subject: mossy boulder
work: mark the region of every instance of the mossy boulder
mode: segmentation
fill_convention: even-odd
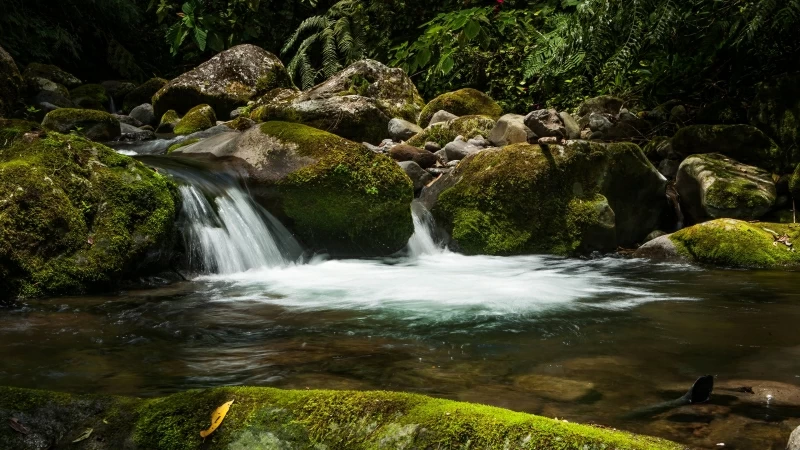
[[[750,125],[695,125],[681,128],[672,139],[672,150],[682,156],[705,153],[720,153],[743,163],[769,170],[776,173],[782,173],[793,170],[791,153],[784,151],[771,139],[759,129]]]
[[[420,147],[424,146],[428,142],[435,142],[441,147],[455,140],[456,136],[463,136],[466,140],[479,136],[488,137],[491,133],[496,123],[492,117],[471,115],[460,117],[444,122],[437,123],[429,126],[421,132],[409,139],[406,143],[413,146]]]
[[[432,398],[416,394],[361,391],[285,390],[251,387],[225,387],[212,389],[189,391],[159,398],[142,399],[93,395],[76,395],[12,388],[0,388],[0,411],[7,417],[14,417],[31,432],[26,435],[7,427],[0,428],[0,445],[4,448],[38,448],[36,442],[99,450],[134,449],[182,450],[207,449],[247,450],[304,448],[313,449],[431,448],[532,449],[681,450],[683,446],[664,440],[611,429],[577,424],[481,405]],[[211,414],[217,407],[234,400],[226,416],[214,433],[203,439],[198,432],[209,427]],[[82,443],[72,443],[87,427],[93,430],[91,439]]]
[[[0,117],[9,116],[13,111],[23,92],[24,86],[23,79],[15,62],[11,56],[0,46]]]
[[[800,226],[793,224],[784,224],[763,222],[753,223],[732,219],[717,219],[688,227],[669,235],[660,237],[646,244],[637,250],[634,256],[661,259],[685,261],[722,267],[759,269],[796,269],[800,264],[800,253],[794,249],[794,244],[800,236]],[[791,247],[779,241],[780,237],[787,237]]]
[[[35,63],[31,63],[26,67],[23,75],[26,77],[37,77],[46,79],[65,86],[68,88],[75,88],[81,85],[82,83],[80,79],[54,65]]]
[[[778,76],[760,85],[748,115],[751,123],[756,126],[778,142],[789,154],[792,163],[800,163],[800,74]]]
[[[10,147],[19,139],[23,137],[27,133],[39,130],[41,129],[40,124],[24,120],[14,119],[4,119],[0,118],[0,150]]]
[[[180,117],[175,110],[169,110],[163,114],[161,118],[158,126],[156,130],[157,133],[172,133],[180,121]]]
[[[452,174],[451,187],[440,194],[432,212],[451,234],[454,241],[464,252],[472,254],[517,254],[538,253],[564,255],[611,250],[618,245],[629,245],[642,239],[659,224],[666,204],[664,196],[666,181],[643,155],[639,147],[631,143],[607,144],[577,142],[568,146],[547,146],[517,144],[497,149],[489,149],[466,157]]]
[[[374,60],[362,60],[351,65],[324,82],[304,92],[279,89],[268,93],[258,101],[251,118],[257,121],[286,121],[306,124],[357,142],[377,143],[388,136],[388,125],[392,118],[399,118],[414,122],[423,105],[423,101],[414,85],[402,69],[388,67]]]
[[[187,112],[174,128],[174,133],[178,135],[187,135],[210,128],[216,125],[216,117],[214,109],[209,105],[198,105]]]
[[[165,259],[173,234],[173,223],[178,208],[176,188],[171,181],[133,159],[119,154],[104,146],[76,136],[50,133],[18,140],[10,147],[0,150],[0,273],[0,297],[9,298],[83,293],[111,288],[119,280],[157,267]]]
[[[281,220],[312,250],[340,256],[368,256],[387,255],[403,248],[413,231],[410,209],[413,193],[412,183],[395,161],[386,156],[377,154],[356,143],[324,131],[300,124],[281,122],[267,122],[242,133],[225,133],[174,151],[175,155],[211,158],[223,166],[223,170],[231,169],[246,175],[251,194]]]
[[[771,173],[753,166],[749,166],[717,153],[690,156],[681,163],[677,174],[675,186],[679,194],[682,210],[692,224],[715,218],[732,218],[746,220],[758,219],[771,210],[775,204],[777,197],[776,187]]]
[[[208,104],[213,108],[217,116],[227,120],[231,111],[275,88],[293,86],[288,73],[279,59],[274,55],[254,45],[245,44],[230,48],[216,55],[206,62],[170,81],[153,96],[152,103],[158,116],[173,108],[181,115],[197,105]]]
[[[55,131],[61,133],[71,133],[80,135],[94,141],[105,142],[113,140],[121,135],[120,122],[110,114],[105,112],[87,109],[81,109],[61,108],[50,112],[46,115],[42,123],[42,127],[47,130]]]
[[[168,80],[160,78],[151,78],[125,95],[123,102],[123,110],[127,112],[142,104],[148,103],[152,103],[153,96],[163,87],[168,83]],[[162,115],[167,111],[155,112]]]
[[[437,97],[431,101],[425,106],[420,114],[418,122],[420,126],[427,127],[434,114],[440,110],[444,110],[457,116],[476,115],[481,115],[488,116],[494,119],[498,119],[502,113],[502,108],[489,96],[477,90],[469,88],[465,88],[456,91],[443,94]]]
[[[87,84],[78,87],[70,91],[70,97],[72,101],[76,106],[87,109],[92,109],[106,111],[110,103],[108,95],[105,88],[98,84]]]

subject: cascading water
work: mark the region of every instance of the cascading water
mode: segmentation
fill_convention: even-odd
[[[421,203],[414,201],[411,206],[414,229],[414,233],[409,240],[407,250],[410,257],[414,258],[419,256],[436,254],[445,251],[443,247],[437,244],[434,237],[434,231],[435,223],[432,215]]]

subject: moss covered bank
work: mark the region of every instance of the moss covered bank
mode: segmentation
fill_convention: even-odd
[[[420,395],[385,392],[330,391],[293,391],[268,388],[235,387],[185,392],[162,398],[146,399],[94,396],[75,396],[57,393],[0,387],[0,415],[15,419],[29,431],[25,434],[0,426],[0,449],[41,449],[41,444],[80,449],[150,449],[169,450],[210,449],[397,449],[426,448],[535,449],[676,450],[684,447],[667,441],[618,431],[569,423],[492,407],[430,398]],[[218,429],[205,440],[198,434],[209,427],[211,412],[230,400],[234,402]],[[87,440],[72,442],[89,428],[93,433]]]

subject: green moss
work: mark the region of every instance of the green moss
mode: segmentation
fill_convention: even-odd
[[[0,226],[0,285],[3,297],[71,294],[106,289],[122,278],[129,276],[150,265],[158,266],[158,251],[170,243],[178,202],[177,190],[171,181],[134,160],[103,146],[75,136],[51,133],[45,138],[39,138],[29,142],[18,142],[0,153]]]
[[[297,448],[320,449],[436,448],[524,449],[649,450],[682,449],[679,445],[664,440],[613,430],[570,423],[487,406],[431,398],[419,395],[387,392],[324,391],[290,391],[267,388],[228,387],[197,391],[190,391],[161,398],[145,400],[94,396],[78,396],[0,387],[0,410],[24,417],[38,437],[56,439],[57,444],[67,443],[74,438],[69,431],[95,427],[95,433],[110,448],[123,448],[123,443],[132,442],[139,448],[166,450],[213,449],[280,449]],[[198,433],[209,426],[211,411],[228,400],[235,400],[220,427],[204,443]],[[5,426],[0,432],[0,444],[12,447],[25,437]],[[91,415],[81,409],[91,408]],[[69,432],[52,436],[62,430]],[[47,426],[35,427],[42,422]]]
[[[42,128],[46,130],[55,131],[61,133],[69,133],[83,136],[96,141],[109,141],[121,134],[120,125],[118,120],[111,115],[103,111],[84,109],[60,108],[47,113],[42,123]]]
[[[407,144],[418,147],[422,147],[427,142],[435,142],[442,147],[451,142],[460,135],[466,139],[470,139],[479,135],[484,137],[488,137],[496,122],[488,116],[463,116],[445,123],[430,126],[408,140]]]
[[[134,89],[126,95],[123,101],[123,108],[125,111],[129,111],[142,104],[149,103],[153,103],[152,99],[157,92],[168,83],[168,80],[160,78],[152,78]]]
[[[178,143],[172,145],[168,148],[166,153],[169,154],[183,147],[185,147],[193,144],[200,141],[200,139],[194,138],[190,139],[187,139]]]
[[[0,119],[0,150],[11,146],[17,140],[27,133],[38,130],[40,129],[40,125],[36,123],[23,120],[13,119]]]
[[[452,92],[443,94],[437,97],[426,105],[421,112],[418,124],[426,128],[434,114],[440,110],[445,110],[458,116],[471,115],[483,115],[491,117],[495,119],[499,118],[502,113],[501,107],[487,95],[474,89],[467,88]]]
[[[210,128],[216,125],[216,116],[212,107],[205,104],[203,105],[199,105],[189,110],[186,114],[174,128],[174,133],[177,135],[187,135]]]
[[[232,129],[239,131],[245,131],[253,126],[254,122],[246,116],[240,116],[233,120],[225,123],[225,125]]]
[[[413,199],[413,188],[410,180],[393,160],[383,155],[377,155],[360,145],[326,132],[305,125],[283,122],[266,122],[259,127],[262,133],[295,145],[298,154],[314,159],[316,163],[291,173],[278,185],[283,194],[283,210],[294,223],[294,230],[311,247],[322,250],[326,248],[339,254],[346,253],[388,254],[402,248],[413,231],[409,205]]]
[[[26,77],[37,77],[46,79],[63,85],[67,87],[75,87],[80,85],[81,81],[71,74],[54,65],[50,65],[37,63],[31,63],[25,68],[24,75]]]
[[[782,244],[773,245],[775,240],[770,230],[780,235],[787,235],[794,244],[800,236],[800,226],[789,224],[767,223],[751,223],[730,219],[718,219],[683,229],[670,235],[670,240],[674,243],[679,254],[699,263],[720,266],[743,268],[777,268],[796,267],[800,262],[800,253]]]
[[[281,65],[275,65],[273,69],[265,75],[257,79],[256,84],[256,97],[259,97],[274,89],[278,88],[291,87],[293,84],[287,70]]]
[[[157,133],[169,133],[173,132],[175,127],[179,122],[180,118],[175,110],[170,110],[165,113],[161,117],[159,125],[156,130]]]
[[[642,149],[645,156],[653,163],[657,163],[664,159],[664,158],[659,151],[663,152],[665,146],[671,146],[671,139],[667,137],[661,136],[656,136],[651,139]]]
[[[109,103],[109,98],[105,88],[98,84],[87,84],[78,87],[70,91],[70,96],[73,102],[78,106],[82,108],[106,111],[106,108]]]

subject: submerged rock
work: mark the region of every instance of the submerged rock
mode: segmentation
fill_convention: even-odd
[[[23,79],[16,64],[10,54],[9,54],[0,46],[0,117],[8,116],[12,113],[23,90]]]
[[[46,115],[42,123],[42,128],[62,133],[74,133],[94,141],[103,142],[112,141],[121,135],[121,130],[119,121],[110,114],[100,111],[85,109],[77,109],[61,108],[50,112]]]
[[[701,222],[710,218],[732,218],[746,220],[758,219],[772,209],[777,199],[776,189],[771,173],[759,168],[743,164],[717,153],[693,155],[680,164],[675,184],[684,214],[694,223]]]
[[[502,108],[489,96],[479,91],[470,88],[466,88],[440,95],[431,101],[422,109],[418,122],[419,126],[426,127],[431,124],[431,120],[435,113],[439,111],[444,110],[457,116],[478,115],[484,115],[496,120],[502,113]]]
[[[252,195],[280,219],[313,251],[342,256],[371,256],[392,254],[404,247],[413,230],[409,205],[413,198],[412,183],[397,163],[388,157],[374,153],[362,145],[305,125],[282,122],[267,122],[242,133],[226,133],[177,150],[173,154],[197,157],[210,157],[224,168],[230,168],[245,175]]]
[[[232,47],[216,55],[204,63],[172,80],[153,95],[152,101],[157,117],[162,115],[172,108],[181,114],[200,104],[209,104],[219,118],[227,119],[231,110],[241,106],[274,88],[288,87],[292,86],[288,73],[279,59],[274,55],[254,45],[245,44]]]
[[[87,427],[93,430],[91,443],[94,450],[130,448],[176,450],[203,449],[212,450],[323,448],[477,448],[489,450],[509,448],[598,448],[623,450],[681,450],[683,446],[664,440],[620,431],[577,424],[481,405],[432,398],[416,394],[368,391],[350,391],[286,390],[250,387],[225,387],[174,394],[167,397],[146,399],[91,395],[77,396],[52,392],[0,387],[0,411],[6,417],[16,417],[30,432],[26,435],[7,427],[0,428],[0,448],[23,448],[31,442],[54,442],[59,446],[69,446]],[[211,414],[217,407],[234,400],[226,416],[214,433],[204,440],[198,431],[208,428]]]
[[[251,118],[258,121],[285,121],[301,123],[359,142],[377,143],[388,136],[388,124],[393,117],[413,122],[424,104],[415,86],[402,69],[390,68],[374,60],[362,60],[351,65],[324,82],[304,92],[288,90],[277,90],[270,92],[258,101]]]
[[[121,155],[102,145],[74,136],[49,133],[44,137],[34,137],[16,141],[9,150],[0,153],[0,209],[0,298],[25,297],[72,294],[109,289],[121,280],[145,271],[156,270],[168,259],[173,232],[173,224],[178,208],[177,190],[171,181],[131,158]]]

